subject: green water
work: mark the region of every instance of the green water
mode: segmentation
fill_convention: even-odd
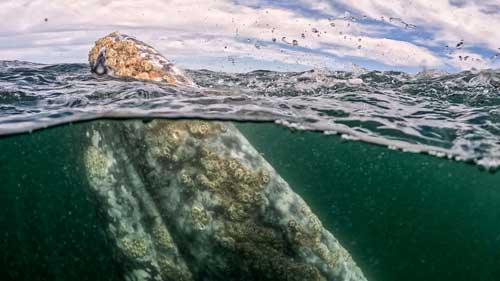
[[[481,171],[475,166],[418,154],[405,153],[358,142],[343,141],[339,138],[315,133],[296,133],[271,125],[248,125],[239,126],[241,130],[251,142],[306,201],[323,222],[351,253],[369,280],[386,281],[409,281],[436,280],[473,281],[500,280],[500,173],[493,174]]]
[[[250,141],[306,201],[329,229],[351,253],[370,281],[455,280],[494,281],[500,278],[500,173],[491,174],[471,165],[423,155],[400,152],[358,142],[342,141],[338,136],[327,136],[317,133],[292,132],[276,125],[244,123],[237,125]],[[0,228],[0,280],[119,280],[119,266],[112,261],[112,246],[107,242],[81,166],[82,146],[80,142],[86,123],[54,128],[32,134],[0,139]]]
[[[0,213],[0,281],[35,280],[118,280],[118,266],[113,263],[111,249],[99,224],[98,213],[88,192],[81,160],[82,151],[79,143],[84,124],[55,128],[31,134],[0,139],[0,205],[3,209]]]

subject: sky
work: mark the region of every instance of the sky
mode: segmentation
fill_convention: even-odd
[[[66,0],[1,0],[0,5],[0,60],[21,60],[45,63],[86,63],[88,52],[97,39],[114,31],[131,35],[153,46],[168,58],[185,68],[198,69],[202,68],[230,72],[243,72],[259,69],[294,71],[316,68],[338,70],[355,70],[359,68],[416,72],[428,69],[437,69],[453,72],[472,69],[500,68],[500,0],[298,0],[294,1],[262,0],[208,0],[204,1],[184,0],[92,0],[81,1]]]

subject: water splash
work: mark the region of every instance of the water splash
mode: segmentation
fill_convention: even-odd
[[[256,71],[244,74],[221,73],[202,70],[189,72],[200,88],[175,87],[137,81],[95,77],[89,73],[88,65],[81,64],[43,65],[16,61],[12,62],[0,62],[0,135],[26,132],[59,124],[99,118],[194,118],[275,122],[297,129],[322,131],[328,133],[338,133],[349,139],[356,139],[414,152],[423,152],[476,163],[486,168],[495,169],[500,166],[500,70],[492,70],[448,74],[436,71],[428,71],[413,75],[393,71],[385,72],[360,70],[353,72],[319,70],[285,73],[265,71]]]

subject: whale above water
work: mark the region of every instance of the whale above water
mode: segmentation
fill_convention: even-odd
[[[361,281],[366,279],[349,254],[287,183],[231,123],[212,121],[186,120],[155,120],[145,123],[141,121],[94,122],[86,132],[86,145],[83,149],[83,158],[90,188],[102,213],[108,236],[116,248],[116,260],[121,264],[125,280],[301,280]],[[130,36],[115,32],[99,39],[89,53],[89,62],[92,72],[97,74],[192,87],[197,87],[190,78],[152,47]]]

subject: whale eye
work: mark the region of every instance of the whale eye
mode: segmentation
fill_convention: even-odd
[[[95,69],[95,73],[99,75],[104,75],[106,72],[105,68],[100,64],[98,65],[97,65]]]
[[[103,75],[107,73],[107,68],[105,64],[105,56],[103,52],[101,52],[97,58],[92,68],[92,72],[96,73],[98,75]]]

